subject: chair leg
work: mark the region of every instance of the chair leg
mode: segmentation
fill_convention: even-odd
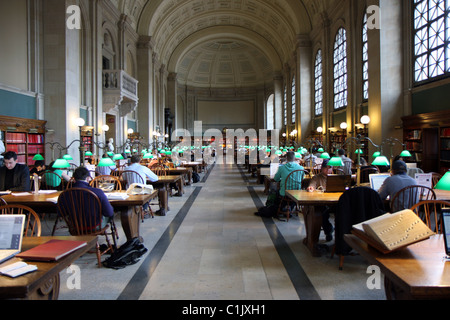
[[[339,270],[343,270],[343,265],[345,256],[343,255],[339,255]]]
[[[100,247],[97,241],[96,246],[96,252],[98,263],[98,268],[101,268],[102,267],[101,260],[101,256]]]

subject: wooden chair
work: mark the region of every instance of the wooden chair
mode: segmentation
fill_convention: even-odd
[[[124,185],[124,186],[127,190],[132,183],[136,183],[145,184],[144,180],[138,172],[131,170],[125,170],[121,172],[120,179]],[[140,208],[141,214],[141,219],[143,223],[145,216],[145,211],[142,205]],[[150,214],[154,219],[154,214],[151,208],[150,203],[148,203],[148,206]]]
[[[285,190],[283,191],[290,190],[302,190],[302,181],[305,176],[305,170],[295,170],[290,173],[285,180]],[[287,221],[288,221],[291,213],[291,205],[297,203],[285,195],[281,200],[277,212],[277,216],[283,213],[283,209],[285,206],[287,210],[285,212]],[[296,207],[297,211],[299,209]]]
[[[40,179],[40,184],[39,189],[42,190],[53,190],[62,191],[64,188],[64,181],[62,177],[58,174],[54,172],[50,171],[46,171],[41,174]]]
[[[441,200],[425,200],[417,203],[410,208],[413,211],[422,219],[431,230],[437,233],[442,233],[443,231],[441,215],[442,211],[442,208],[450,208],[450,202]]]
[[[7,203],[5,199],[1,197],[0,198],[0,206],[8,205],[7,204]]]
[[[380,170],[375,166],[364,166],[366,167],[361,167],[360,172],[360,182],[362,183],[366,183],[370,182],[369,177],[370,174],[376,174],[380,173]]]
[[[392,213],[411,208],[412,206],[421,201],[426,200],[436,200],[436,195],[434,190],[428,187],[419,185],[413,185],[404,188],[400,190],[394,195],[390,201],[390,208]]]
[[[122,190],[122,186],[120,178],[116,176],[108,175],[101,175],[94,178],[94,179],[89,182],[90,186],[101,189],[104,188],[104,184],[114,185],[112,190],[116,190],[120,191]]]
[[[438,173],[434,172],[431,172],[432,176],[432,187],[434,188],[435,186],[439,181],[442,177],[442,175]]]
[[[26,215],[26,219],[24,227],[24,237],[41,237],[41,222],[38,214],[31,208],[23,205],[15,204],[10,204],[8,205],[4,205],[0,206],[0,214],[21,214]]]
[[[151,171],[155,173],[158,176],[166,176],[167,174],[167,169],[164,165],[160,164],[156,164],[150,167]]]
[[[90,190],[82,188],[72,188],[62,192],[58,199],[57,205],[59,216],[60,214],[67,225],[70,234],[74,236],[85,235],[91,235],[96,236],[100,235],[105,236],[107,247],[104,251],[101,251],[97,241],[96,250],[98,263],[98,267],[101,267],[101,255],[107,252],[114,251],[116,247],[116,230],[113,217],[110,222],[111,226],[108,224],[102,227],[102,208],[100,200],[95,193]],[[110,243],[109,236],[111,236],[114,242],[114,246]]]

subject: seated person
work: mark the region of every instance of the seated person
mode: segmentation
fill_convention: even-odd
[[[332,173],[332,167],[328,165],[329,160],[325,158],[322,164],[320,173],[316,174],[311,180],[309,185],[306,191],[312,192],[318,189],[326,190],[327,180],[327,176]],[[320,208],[322,212],[322,227],[326,236],[326,241],[331,241],[333,238],[332,234],[334,229],[333,225],[329,221],[330,211],[330,207],[324,206]]]
[[[4,154],[4,166],[0,168],[0,191],[30,191],[30,172],[28,166],[21,164],[17,163],[17,153],[9,151]]]
[[[45,171],[46,169],[46,168],[44,160],[36,160],[35,163],[34,167],[30,170],[30,174],[33,175],[39,175]]]
[[[111,172],[116,169],[116,168],[115,164],[114,166],[97,166],[95,170],[95,171],[97,174],[98,175],[111,175]],[[105,153],[102,157],[102,158],[106,158],[108,157]]]
[[[417,181],[413,178],[407,175],[407,167],[405,161],[398,160],[393,163],[392,170],[392,176],[385,179],[382,185],[378,191],[382,200],[385,200],[389,196],[391,200],[392,198],[397,192],[406,187],[413,185],[417,185]],[[405,199],[405,203],[400,203],[400,206],[396,208],[391,208],[393,213],[405,209],[409,209],[410,205],[408,199]]]
[[[114,214],[114,210],[105,194],[101,189],[92,187],[89,184],[90,178],[90,173],[88,169],[84,167],[79,167],[74,171],[73,176],[75,182],[72,186],[72,188],[82,188],[87,189],[95,193],[99,199],[101,203],[102,210],[102,214],[103,220],[102,218],[101,228],[104,228],[112,219]]]
[[[60,186],[62,181],[59,178],[52,174],[48,174],[44,172],[41,179],[45,179],[45,182],[47,186],[52,187],[58,187]],[[49,165],[49,171],[53,172],[60,176],[63,180],[68,181],[70,181],[70,177],[66,174],[60,169],[56,168],[53,168],[55,161],[52,161]]]
[[[343,170],[343,174],[346,175],[351,175],[352,173],[352,167],[353,161],[345,155],[345,151],[346,150],[340,149],[338,150],[338,154],[341,158],[343,162],[344,166],[339,168]]]

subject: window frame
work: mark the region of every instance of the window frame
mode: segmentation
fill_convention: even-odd
[[[340,27],[336,33],[334,42],[333,47],[333,110],[336,111],[341,110],[347,108],[348,104],[348,71],[347,32],[344,27]]]

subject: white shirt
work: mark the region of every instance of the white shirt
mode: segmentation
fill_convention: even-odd
[[[137,172],[141,177],[142,177],[143,181],[149,180],[152,182],[158,181],[158,178],[156,174],[152,172],[149,168],[138,163],[134,163],[126,167],[126,170],[129,170]]]

